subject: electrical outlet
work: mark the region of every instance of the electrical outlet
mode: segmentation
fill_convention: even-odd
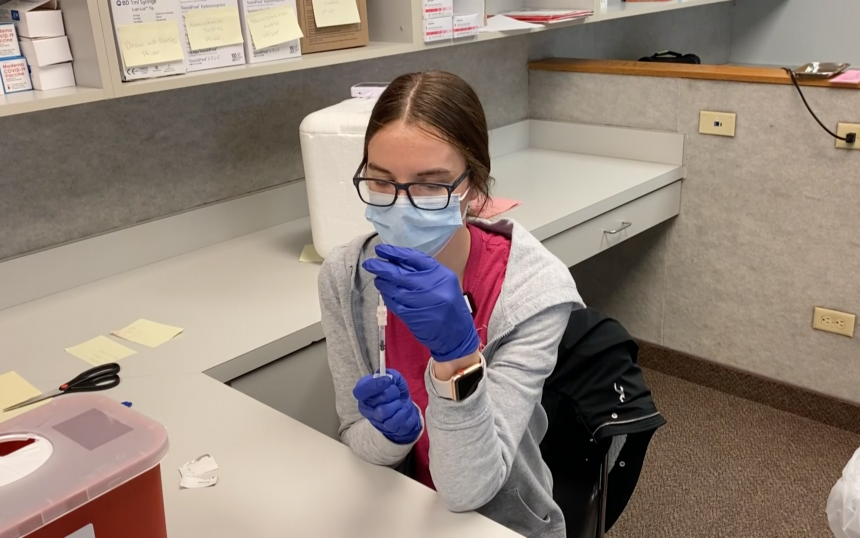
[[[849,144],[845,141],[836,139],[836,148],[843,149],[851,149],[860,150],[860,124],[842,123],[838,123],[837,128],[837,136],[844,137],[849,133],[856,133],[859,139],[853,144]]]
[[[819,330],[847,336],[853,339],[856,315],[817,307],[814,310],[813,328]]]
[[[700,122],[699,133],[704,134],[731,137],[735,137],[736,127],[736,113],[722,113],[718,112],[700,111]]]

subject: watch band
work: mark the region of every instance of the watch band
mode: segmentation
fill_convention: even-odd
[[[436,378],[433,365],[436,361],[431,358],[430,377],[433,386],[438,396],[451,400],[456,400],[456,390],[455,388],[457,380],[461,378],[463,374],[463,370],[456,372],[450,380],[442,381]],[[482,353],[478,352],[481,360],[480,365],[482,372],[482,376],[486,368],[486,360]]]

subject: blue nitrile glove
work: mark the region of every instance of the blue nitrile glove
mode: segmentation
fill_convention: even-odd
[[[405,323],[415,338],[429,349],[434,360],[444,362],[468,356],[478,350],[480,342],[472,316],[465,301],[456,274],[433,258],[417,250],[389,245],[378,245],[375,252],[381,259],[368,259],[363,264],[364,268],[375,275],[375,286],[380,292],[387,308]]]
[[[354,388],[353,393],[358,402],[358,408],[361,415],[390,440],[399,444],[408,444],[414,442],[420,434],[422,428],[420,415],[418,409],[411,398],[406,381],[400,373],[392,369],[387,369],[387,375],[378,377],[367,375],[360,379]]]

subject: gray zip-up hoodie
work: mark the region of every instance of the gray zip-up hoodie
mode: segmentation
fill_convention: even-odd
[[[540,403],[544,382],[556,366],[557,350],[571,311],[584,306],[568,269],[522,226],[508,219],[493,223],[474,219],[470,223],[511,238],[511,249],[501,293],[492,312],[487,330],[486,373],[475,393],[461,403],[439,397],[425,371],[425,383],[429,401],[424,420],[430,442],[430,471],[435,485],[447,507],[456,512],[474,510],[528,537],[565,538],[564,516],[552,498],[552,476],[541,457],[539,446],[547,430],[547,417]],[[391,442],[360,415],[352,390],[360,378],[378,369],[376,309],[379,297],[371,274],[360,267],[365,258],[375,257],[373,247],[381,241],[375,234],[358,238],[332,251],[323,264],[319,281],[322,321],[327,340],[328,358],[334,381],[341,439],[361,458],[378,465],[397,466],[413,447]],[[414,357],[420,361],[429,361],[429,357]]]

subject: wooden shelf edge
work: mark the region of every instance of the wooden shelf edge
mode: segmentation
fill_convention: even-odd
[[[550,58],[529,63],[530,70],[636,76],[643,76],[737,82],[790,85],[792,80],[782,68],[721,65],[703,65],[656,63],[620,60],[600,60],[565,58]],[[798,80],[800,85],[844,89],[860,89],[860,85],[836,85],[827,80],[807,80]]]

